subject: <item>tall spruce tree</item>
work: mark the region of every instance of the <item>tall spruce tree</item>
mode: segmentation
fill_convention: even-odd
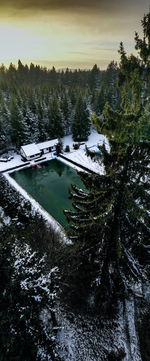
[[[26,125],[23,118],[22,109],[18,106],[17,97],[13,96],[12,97],[10,103],[10,115],[11,133],[11,137],[13,144],[14,144],[18,147],[22,144],[23,144],[26,138]]]
[[[70,134],[71,122],[71,103],[67,93],[65,92],[63,92],[63,94],[61,98],[60,107],[62,113],[64,126],[65,134]]]
[[[64,133],[64,129],[62,121],[62,117],[60,111],[57,97],[54,95],[50,102],[48,114],[49,116],[49,135],[51,139],[55,138],[59,138],[63,137]]]
[[[0,149],[7,147],[10,142],[10,117],[9,113],[8,108],[4,99],[2,97],[0,100]]]
[[[70,296],[73,301],[76,294],[76,302],[92,303],[99,309],[112,304],[115,299],[124,296],[128,294],[129,289],[133,289],[134,282],[146,277],[147,247],[149,243],[150,233],[149,227],[150,219],[149,207],[150,201],[150,170],[149,166],[150,158],[150,142],[146,139],[147,123],[145,126],[146,118],[142,118],[143,110],[140,96],[142,92],[142,86],[138,92],[138,97],[135,90],[131,73],[129,78],[129,68],[131,69],[133,65],[133,57],[127,58],[122,49],[120,68],[120,74],[123,74],[123,82],[130,90],[131,96],[129,106],[125,103],[124,109],[122,103],[122,111],[114,111],[106,103],[103,120],[97,116],[93,119],[100,132],[108,137],[110,148],[110,153],[106,151],[105,144],[101,148],[103,155],[103,160],[105,167],[105,175],[96,175],[80,172],[81,177],[87,189],[87,193],[73,185],[70,193],[70,197],[75,211],[64,211],[70,223],[70,236],[73,242],[70,266]],[[142,65],[139,72],[134,71],[133,78],[136,74],[136,83],[141,84]],[[139,67],[139,62],[137,59],[134,63]],[[139,98],[140,105],[136,102]]]
[[[72,222],[70,236],[74,243],[73,250],[73,260],[71,260],[70,279],[73,298],[75,294],[80,300],[86,301],[90,295],[93,295],[97,306],[110,302],[117,296],[127,293],[130,285],[132,289],[132,282],[141,279],[144,275],[143,267],[146,260],[146,248],[148,244],[150,235],[149,228],[150,217],[148,212],[150,199],[149,193],[149,182],[150,172],[148,167],[150,156],[150,144],[146,141],[136,139],[138,131],[135,131],[137,119],[127,115],[123,117],[119,112],[114,113],[108,106],[105,111],[106,123],[104,128],[99,127],[108,136],[111,148],[110,153],[107,153],[104,145],[101,149],[104,156],[104,162],[106,174],[102,176],[80,173],[82,179],[88,191],[87,193],[73,186],[70,195],[75,212],[66,211],[67,219]],[[135,144],[133,141],[133,136],[135,139]],[[129,133],[131,137],[129,142]]]
[[[46,121],[44,112],[45,108],[44,104],[40,101],[40,100],[39,98],[37,106],[38,122],[39,137],[39,141],[43,142],[46,138]]]
[[[106,102],[108,101],[112,108],[114,109],[118,109],[120,104],[120,92],[118,87],[117,86],[117,81],[118,69],[117,64],[113,60],[108,66],[106,71],[104,72],[102,77],[101,78],[100,89],[98,93],[96,94],[95,105],[92,109],[98,113],[96,114],[101,114],[103,111]]]
[[[90,122],[89,113],[87,109],[87,106],[82,97],[81,94],[80,94],[77,101],[75,109],[75,114],[72,126],[72,135],[74,140],[76,141],[80,141],[87,140],[90,133],[90,128],[91,124]]]
[[[92,69],[89,75],[89,85],[91,90],[98,89],[100,81],[100,70],[97,66],[97,64],[95,64]]]

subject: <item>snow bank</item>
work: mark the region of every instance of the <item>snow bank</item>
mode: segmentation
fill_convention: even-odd
[[[0,172],[6,171],[7,169],[19,166],[20,164],[21,166],[25,164],[24,163],[21,159],[21,155],[18,154],[14,152],[10,152],[12,153],[8,153],[11,154],[13,157],[13,159],[9,161],[2,163],[4,162],[0,162]]]
[[[59,232],[62,241],[66,243],[70,243],[66,236],[65,231],[61,226],[37,201],[30,195],[13,179],[12,179],[8,173],[5,173],[4,176],[8,181],[11,185],[13,187],[26,199],[31,203],[32,209],[33,212],[36,213],[40,214],[45,220],[47,224],[51,226],[56,232]]]
[[[103,164],[99,164],[98,162],[94,162],[91,158],[86,156],[85,150],[85,146],[89,147],[93,147],[93,146],[97,147],[97,145],[101,145],[105,143],[107,149],[109,150],[109,146],[106,137],[101,134],[100,134],[95,130],[93,129],[88,139],[88,141],[84,142],[81,144],[79,149],[75,150],[73,147],[74,142],[72,137],[71,135],[67,136],[66,136],[62,139],[63,143],[63,146],[64,150],[67,144],[70,148],[70,152],[65,152],[64,155],[69,159],[74,161],[80,165],[85,167],[95,172],[100,174],[104,174],[104,168]]]

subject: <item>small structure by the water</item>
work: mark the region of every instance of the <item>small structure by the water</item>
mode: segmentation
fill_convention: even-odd
[[[55,151],[56,150],[56,146],[58,142],[58,139],[55,139],[47,141],[40,143],[37,144],[37,145],[41,152],[43,154]]]
[[[56,150],[56,146],[58,142],[58,139],[55,139],[51,140],[36,144],[34,143],[22,146],[21,145],[20,152],[23,158],[29,161],[30,161],[41,156],[43,154],[55,151]]]
[[[30,144],[22,146],[21,147],[20,152],[23,158],[27,160],[29,160],[29,161],[41,156],[41,152],[37,145],[34,143]]]

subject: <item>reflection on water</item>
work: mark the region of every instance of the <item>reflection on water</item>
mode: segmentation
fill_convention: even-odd
[[[17,171],[11,174],[12,177],[30,194],[56,219],[60,224],[66,228],[67,224],[66,218],[63,213],[63,209],[71,209],[71,200],[68,199],[68,190],[72,184],[74,184],[81,188],[85,188],[78,174],[74,169],[55,159],[45,163],[42,163],[40,168],[36,167]]]

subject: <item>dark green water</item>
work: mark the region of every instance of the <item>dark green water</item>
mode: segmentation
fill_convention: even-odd
[[[72,209],[71,200],[68,199],[68,190],[72,184],[74,184],[81,188],[85,188],[78,174],[74,169],[55,159],[54,159],[46,163],[41,164],[40,167],[26,169],[18,171],[11,173],[12,178],[13,178],[36,200],[40,203],[42,207],[58,221],[63,227],[67,228],[67,223],[66,218],[63,213],[63,209]]]

